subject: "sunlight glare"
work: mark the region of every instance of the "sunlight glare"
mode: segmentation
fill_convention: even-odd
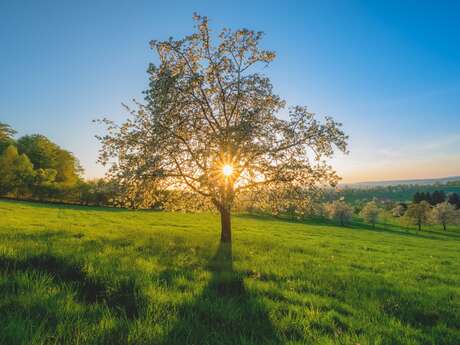
[[[223,166],[222,171],[225,176],[227,176],[227,177],[232,175],[233,171],[233,167],[230,165],[227,164]]]

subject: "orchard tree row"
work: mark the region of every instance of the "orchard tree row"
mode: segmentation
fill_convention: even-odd
[[[394,218],[399,219],[398,226],[415,225],[420,232],[424,225],[441,225],[445,231],[452,225],[460,225],[460,210],[457,210],[455,206],[447,201],[445,201],[434,206],[430,205],[427,201],[423,200],[418,203],[412,203],[408,206],[402,203],[398,204],[391,210],[391,214]],[[343,226],[351,222],[354,212],[354,208],[342,200],[331,202],[324,205],[324,215]],[[386,223],[388,219],[388,210],[380,206],[376,201],[372,201],[365,204],[359,212],[359,216],[367,223],[374,227],[378,223]]]

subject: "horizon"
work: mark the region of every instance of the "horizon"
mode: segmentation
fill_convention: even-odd
[[[246,5],[242,14],[236,5],[217,5],[207,1],[192,5],[186,2],[172,2],[160,5],[138,0],[135,6],[120,2],[80,2],[76,5],[50,1],[35,3],[21,2],[0,4],[0,42],[6,48],[0,66],[0,121],[8,123],[21,135],[41,133],[76,155],[85,170],[85,178],[103,177],[104,168],[96,164],[99,145],[94,136],[104,129],[92,123],[93,119],[104,117],[120,122],[128,116],[120,105],[133,99],[142,100],[148,81],[146,70],[149,62],[158,61],[147,43],[153,39],[179,38],[192,32],[192,13],[197,12],[210,18],[210,25],[216,31],[223,27],[234,29],[244,27],[265,32],[263,46],[276,52],[278,56],[271,66],[263,72],[271,78],[275,91],[291,105],[307,105],[313,113],[330,116],[343,123],[345,132],[350,136],[350,155],[337,155],[331,162],[345,183],[440,178],[460,175],[460,132],[460,81],[460,28],[456,24],[460,19],[460,4],[445,2],[437,5],[393,2],[382,4],[360,4],[354,1],[329,4],[288,2],[280,8],[276,2],[264,3],[264,12],[260,14],[261,2]]]
[[[439,181],[444,181],[441,183],[446,183],[452,181],[460,181],[460,176],[445,176],[443,177],[422,178],[410,179],[386,179],[380,180],[364,181],[347,183],[339,182],[338,186],[346,186],[379,184],[383,184],[387,185],[389,183],[395,183],[390,186],[396,186],[401,185],[405,183],[416,182],[425,182],[422,184],[429,183],[435,184]]]

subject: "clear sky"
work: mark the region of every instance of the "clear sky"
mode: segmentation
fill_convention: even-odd
[[[213,27],[247,28],[265,31],[264,47],[277,51],[277,60],[264,72],[271,77],[276,91],[291,104],[307,105],[315,113],[332,116],[341,122],[350,137],[350,155],[334,159],[334,165],[347,182],[390,179],[438,177],[460,175],[460,1],[318,1],[142,1],[0,0],[0,121],[8,123],[18,130],[19,134],[41,133],[77,155],[86,171],[86,177],[103,176],[104,170],[96,164],[98,144],[94,136],[102,130],[91,120],[105,116],[120,121],[126,117],[120,102],[129,103],[132,98],[142,100],[142,92],[147,86],[146,70],[148,63],[157,59],[147,44],[152,39],[166,39],[170,36],[179,38],[191,32],[193,23],[191,18],[194,11],[209,16]]]

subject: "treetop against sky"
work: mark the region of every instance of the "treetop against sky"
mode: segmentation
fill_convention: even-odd
[[[0,120],[18,130],[18,135],[42,133],[72,152],[80,159],[88,177],[103,176],[104,170],[96,162],[99,145],[94,136],[102,130],[90,120],[106,116],[121,121],[127,116],[120,102],[128,103],[134,98],[141,102],[148,85],[147,66],[158,59],[148,45],[151,39],[164,40],[171,36],[179,38],[190,32],[193,11],[208,16],[217,33],[223,26],[234,29],[247,28],[265,32],[264,47],[277,53],[277,58],[265,73],[274,84],[274,92],[291,104],[307,104],[309,111],[330,116],[343,123],[345,132],[350,135],[350,156],[336,157],[332,163],[345,182],[385,179],[437,177],[460,174],[459,142],[460,68],[460,4],[450,1],[414,3],[394,1],[370,4],[354,2],[283,2],[245,2],[217,3],[209,1],[198,2],[102,1],[63,2],[57,1],[3,1],[0,5],[0,42],[3,46],[0,68]]]

